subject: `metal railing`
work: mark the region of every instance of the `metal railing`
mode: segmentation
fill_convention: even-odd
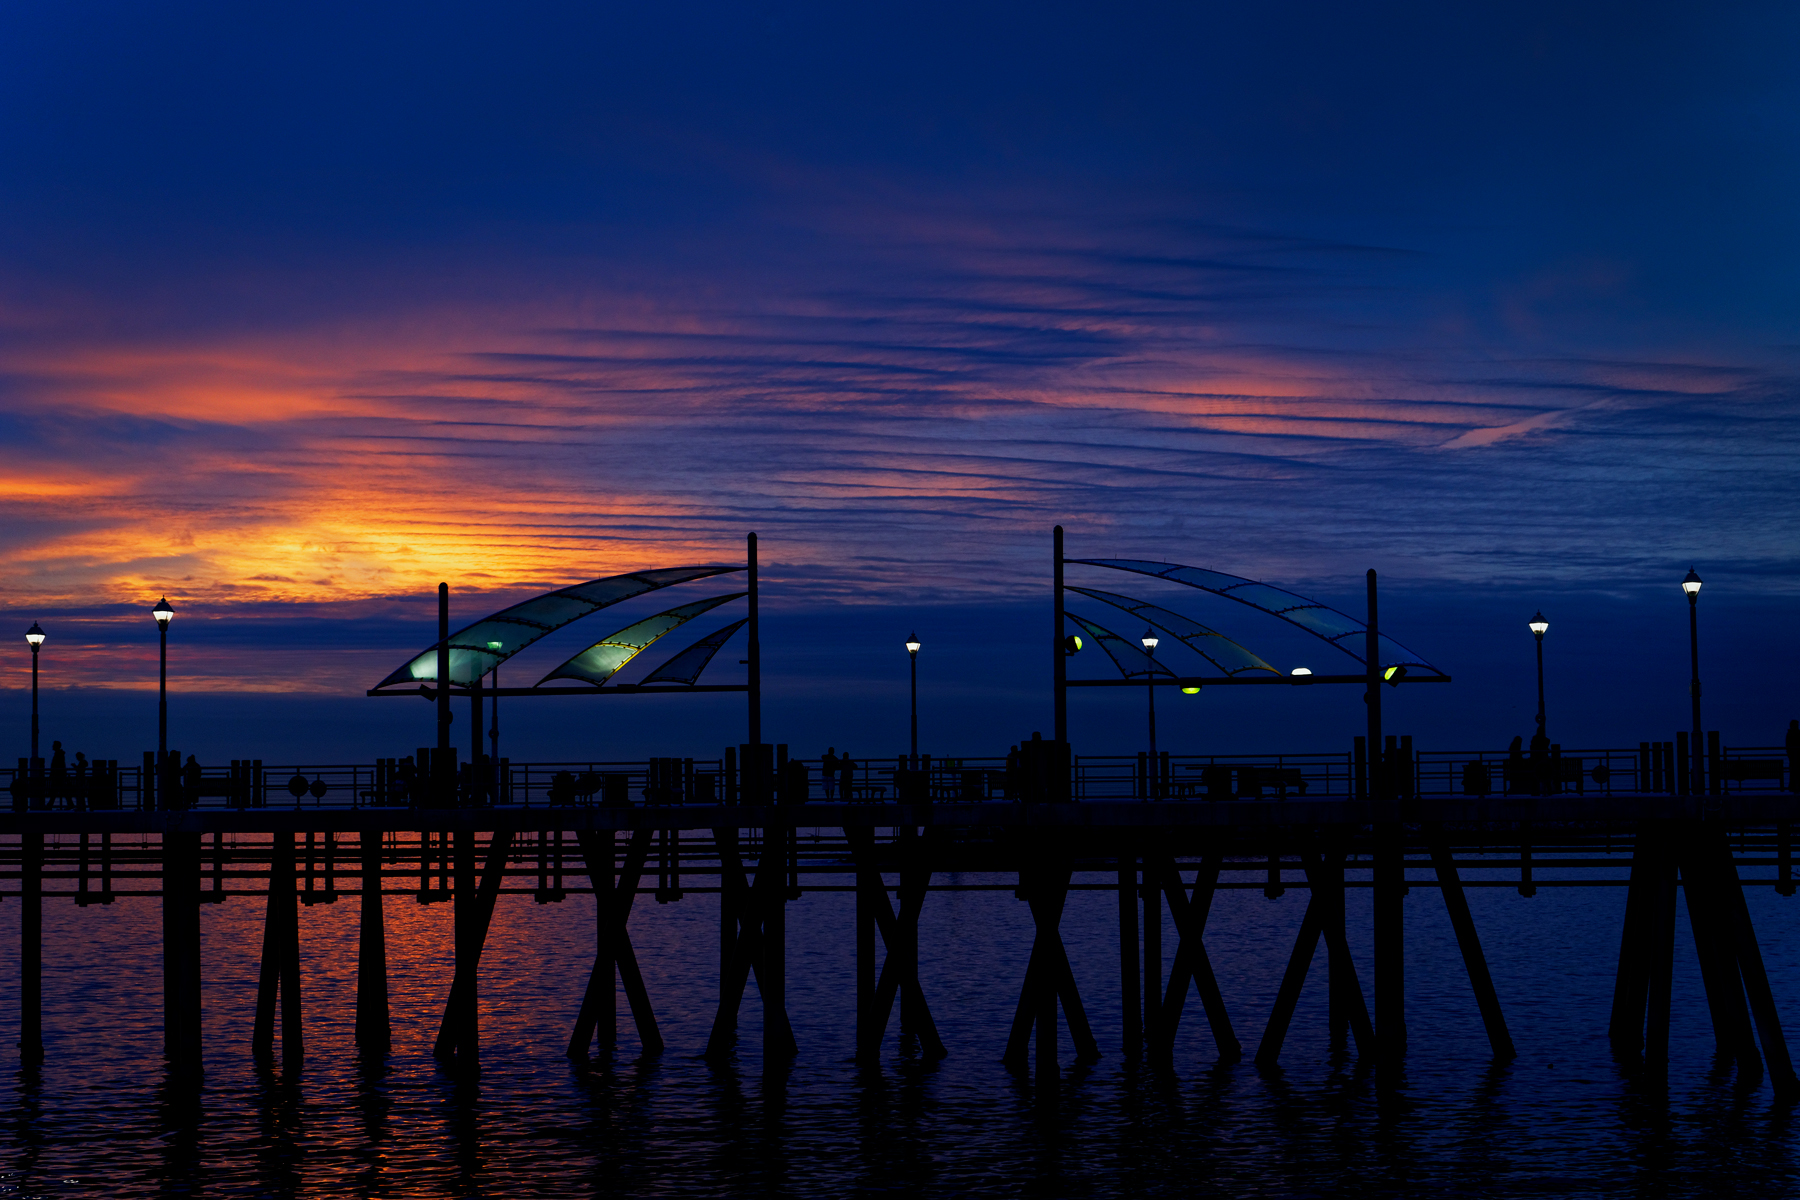
[[[981,802],[1033,799],[1031,778],[1016,756],[862,760],[822,762],[770,754],[770,771],[756,786],[730,750],[719,758],[454,763],[451,771],[420,770],[412,759],[383,759],[373,763],[317,764],[236,760],[226,765],[172,765],[158,771],[152,754],[139,763],[104,760],[60,771],[24,761],[0,774],[14,810],[138,811],[222,808],[525,807],[739,803],[751,799],[880,803],[898,800]],[[1360,745],[1350,753],[1199,755],[1073,756],[1070,761],[1069,797],[1079,801],[1224,801],[1352,798],[1366,793],[1368,773],[1386,769],[1396,794],[1407,798],[1682,793],[1691,789],[1684,739],[1628,747],[1564,748],[1557,744],[1535,758],[1521,750],[1414,750],[1407,739],[1372,765]],[[1723,746],[1714,737],[1705,750],[1703,791],[1719,795],[1796,791],[1795,765],[1785,747]]]

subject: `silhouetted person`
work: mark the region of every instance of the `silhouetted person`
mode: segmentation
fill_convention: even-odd
[[[547,792],[547,797],[552,805],[563,805],[573,801],[575,794],[576,780],[574,775],[567,771],[558,771],[553,778]]]
[[[1800,792],[1800,719],[1791,719],[1785,738],[1785,744],[1789,767],[1789,790]]]
[[[1525,778],[1526,764],[1523,753],[1523,740],[1521,736],[1515,736],[1510,743],[1508,757],[1503,769],[1503,779],[1508,793],[1520,789]]]
[[[67,768],[65,752],[60,741],[53,741],[53,751],[49,771],[49,781],[41,806],[52,808],[66,795],[67,785]]]
[[[392,801],[396,803],[412,801],[416,774],[416,767],[412,756],[404,756],[396,765],[394,773],[395,778],[391,786],[392,794]]]
[[[195,756],[190,754],[182,771],[182,783],[184,807],[192,807],[197,805],[201,786],[202,772]]]
[[[853,790],[856,766],[855,761],[846,753],[837,759],[837,769],[842,797],[846,802],[854,799]]]
[[[820,762],[822,790],[825,801],[830,802],[834,797],[834,792],[838,763],[834,747],[830,747],[821,758]]]

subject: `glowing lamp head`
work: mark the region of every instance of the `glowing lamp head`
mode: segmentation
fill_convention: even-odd
[[[909,654],[916,654],[920,649],[922,644],[917,637],[916,632],[910,634],[904,645]]]
[[[1697,597],[1703,582],[1694,569],[1690,568],[1681,585],[1683,590],[1691,600]]]
[[[25,635],[25,639],[34,651],[41,646],[46,637],[45,633],[35,621]]]
[[[1390,686],[1397,687],[1402,679],[1409,673],[1406,665],[1395,665],[1385,669],[1382,677]]]
[[[504,647],[502,641],[488,641],[486,644],[488,650],[497,653]]]
[[[1140,640],[1146,651],[1153,652],[1160,642],[1153,629],[1147,628]]]
[[[1072,655],[1079,652],[1083,647],[1083,641],[1079,635],[1067,635],[1062,642],[1065,655]]]
[[[1201,688],[1197,686],[1189,686],[1181,688],[1181,692],[1186,695],[1196,695],[1200,693]]]
[[[1539,638],[1543,637],[1548,628],[1548,622],[1539,609],[1528,624],[1530,631]]]
[[[1311,676],[1313,673],[1310,668],[1302,667],[1297,667],[1290,672],[1291,676]]]
[[[165,597],[160,600],[153,610],[153,616],[161,629],[166,629],[173,617],[174,611]]]

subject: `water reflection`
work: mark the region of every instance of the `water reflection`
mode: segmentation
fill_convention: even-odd
[[[807,956],[795,955],[790,994],[800,1056],[764,1063],[752,1028],[742,1060],[699,1058],[716,1009],[716,907],[665,905],[657,916],[690,923],[636,939],[671,1049],[659,1058],[605,1051],[580,1064],[565,1059],[567,1021],[587,980],[582,955],[566,952],[567,971],[542,970],[551,929],[583,949],[592,941],[592,909],[553,927],[553,906],[533,906],[512,926],[502,905],[484,972],[495,1000],[483,1013],[484,1073],[476,1080],[443,1071],[429,1053],[450,981],[446,959],[394,957],[395,1044],[391,1057],[358,1057],[353,1042],[354,921],[337,931],[332,910],[311,912],[306,1075],[257,1068],[247,1038],[256,987],[256,953],[209,959],[207,1072],[203,1088],[163,1078],[154,987],[161,974],[152,909],[142,938],[118,944],[119,976],[146,982],[133,1006],[96,993],[86,1009],[52,1000],[46,1024],[66,1031],[40,1073],[20,1073],[0,1130],[8,1177],[26,1194],[136,1196],[196,1194],[419,1197],[536,1195],[1048,1197],[1418,1195],[1800,1195],[1795,1113],[1729,1073],[1708,1078],[1712,1047],[1697,986],[1673,1035],[1666,1079],[1612,1061],[1606,1035],[1608,978],[1574,1001],[1562,980],[1519,1014],[1520,1060],[1496,1065],[1462,991],[1408,997],[1415,1036],[1403,1075],[1382,1079],[1320,1022],[1295,1024],[1279,1070],[1201,1063],[1201,1030],[1168,1061],[1125,1062],[1105,1037],[1119,1022],[1101,982],[1089,994],[1105,1058],[1084,1067],[1065,1057],[1053,1091],[1007,1071],[997,1059],[1023,966],[982,945],[992,984],[965,983],[938,1013],[950,1057],[927,1061],[907,1039],[890,1039],[874,1067],[853,1063],[853,943],[833,944],[834,916],[823,909]],[[1115,964],[1110,924],[1087,935],[1073,916],[1065,930],[1083,983]],[[394,944],[442,949],[442,911],[420,907],[394,919]],[[1255,998],[1274,991],[1221,974],[1221,987],[1256,1021]],[[245,907],[245,943],[255,948],[258,912]],[[1800,996],[1800,963],[1780,986]],[[983,936],[972,918],[959,936]]]
[[[256,1070],[254,1102],[258,1126],[253,1148],[259,1176],[277,1194],[292,1194],[303,1180],[304,1136],[302,1127],[303,1103],[298,1071],[281,1072],[260,1063]]]
[[[191,1072],[183,1071],[165,1071],[156,1093],[155,1106],[160,1136],[156,1139],[161,1149],[152,1172],[156,1195],[183,1195],[200,1192],[203,1175],[200,1138],[203,1115],[202,1094]]]
[[[389,1123],[394,1101],[388,1086],[388,1062],[385,1054],[371,1053],[358,1055],[353,1078],[355,1103],[361,1131],[361,1143],[355,1146],[353,1173],[357,1195],[369,1197],[387,1194],[385,1171],[390,1134]]]

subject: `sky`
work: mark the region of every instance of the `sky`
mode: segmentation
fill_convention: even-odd
[[[1553,734],[1586,745],[1665,737],[1687,722],[1685,570],[1703,574],[1708,719],[1737,744],[1774,743],[1793,712],[1800,280],[1800,13],[1780,4],[1232,5],[214,5],[76,4],[0,8],[0,494],[8,618],[51,631],[43,658],[47,721],[93,752],[129,759],[154,739],[155,599],[171,599],[172,737],[213,756],[368,757],[430,739],[426,707],[361,694],[434,637],[436,583],[449,581],[458,623],[549,588],[647,566],[739,561],[748,530],[762,540],[772,738],[903,749],[907,632],[920,630],[924,738],[945,753],[993,753],[1048,722],[1048,530],[1065,525],[1072,554],[1177,561],[1273,582],[1357,612],[1366,568],[1382,574],[1386,628],[1457,682],[1393,701],[1396,719],[1445,745],[1504,745],[1536,708],[1529,615],[1546,611]],[[744,738],[737,708],[701,699],[541,701],[513,747],[543,758],[694,752]],[[1354,695],[1198,699],[1176,749],[1341,743],[1362,719]],[[1135,699],[1083,697],[1076,749],[1131,751],[1144,739]],[[518,671],[532,676],[654,606],[593,617]],[[1187,610],[1258,649],[1281,633],[1192,594]],[[22,731],[29,659],[20,644],[0,698],[0,722]]]

